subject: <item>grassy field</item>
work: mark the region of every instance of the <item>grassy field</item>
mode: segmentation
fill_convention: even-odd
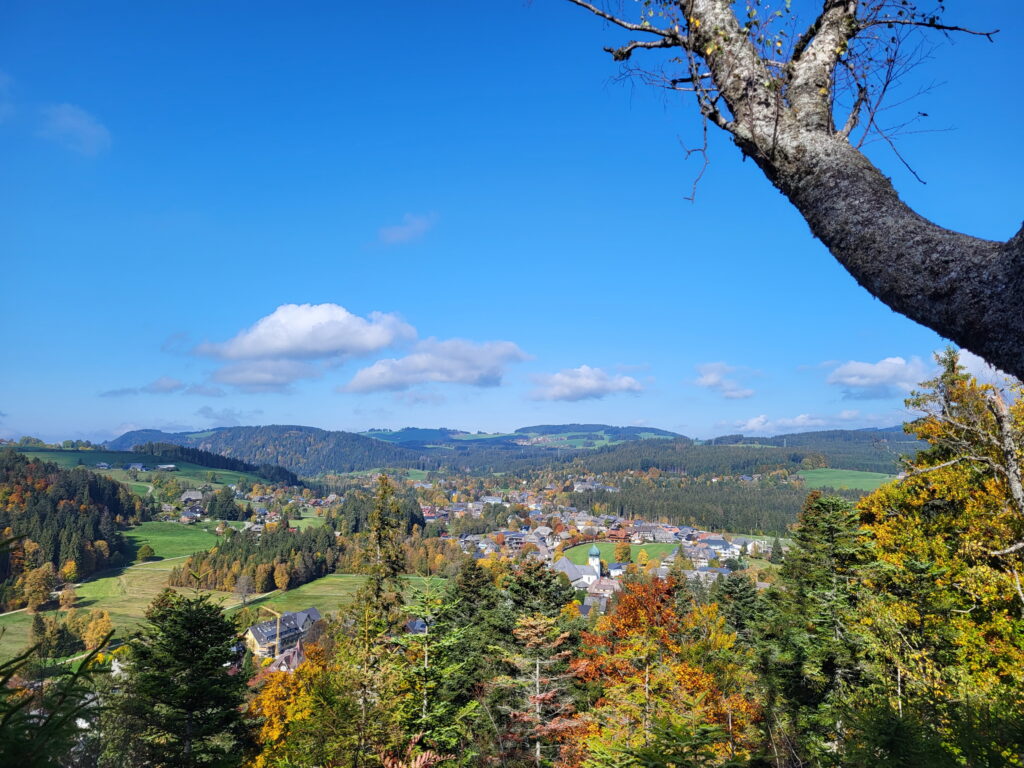
[[[140,463],[151,467],[165,462],[158,457],[130,452],[91,450],[87,451],[48,449],[22,450],[27,457],[55,463],[63,467],[70,468],[80,464],[97,472],[129,485],[131,491],[144,495],[149,492],[150,486],[143,481],[153,473],[138,473],[139,482],[132,481],[125,469],[95,470],[96,463],[106,463],[118,468],[131,463]],[[225,484],[235,484],[244,479],[250,482],[264,482],[254,474],[209,468],[187,462],[174,461],[179,471],[171,473],[175,478],[197,486],[205,484],[210,473],[214,473],[216,480],[210,484],[216,489]]]
[[[324,518],[313,515],[311,516],[305,516],[302,518],[290,520],[291,526],[303,530],[309,528],[322,526],[325,522]]]
[[[650,560],[659,560],[676,548],[677,544],[671,543],[652,543],[643,545],[631,545],[632,560],[635,562],[640,551],[646,551]],[[589,550],[592,543],[586,543],[565,551],[565,556],[572,562],[578,565],[583,565],[587,564]],[[614,551],[616,544],[609,542],[597,542],[597,546],[601,553],[601,559],[610,564],[614,561]]]
[[[894,478],[893,475],[880,473],[849,470],[828,469],[805,470],[799,473],[808,488],[828,488],[872,491]]]
[[[82,584],[75,589],[79,599],[76,608],[86,611],[100,609],[109,611],[119,637],[142,622],[144,609],[165,586],[169,571],[176,565],[181,564],[186,556],[213,547],[217,541],[216,535],[197,526],[186,526],[176,523],[146,522],[126,532],[125,537],[138,549],[144,543],[149,543],[159,560],[105,573]],[[0,659],[8,658],[28,643],[32,618],[26,611],[0,616]],[[233,601],[233,597],[224,593],[213,593]]]
[[[86,612],[99,609],[108,611],[118,637],[122,637],[144,621],[144,611],[149,604],[165,587],[169,571],[185,558],[154,562],[128,568],[83,583],[75,589],[79,598],[75,609]],[[0,640],[0,660],[11,657],[29,643],[32,616],[25,611],[0,615],[0,626],[3,630]],[[232,605],[238,600],[235,596],[227,593],[211,592],[217,597]],[[59,611],[45,611],[43,615],[57,615]],[[192,592],[184,587],[177,591]]]
[[[206,550],[216,545],[218,536],[211,532],[215,525],[210,524],[207,531],[204,527],[192,525],[188,526],[172,522],[146,522],[126,532],[125,537],[134,544],[136,551],[144,543],[148,543],[160,559],[190,555],[198,551]]]
[[[250,601],[249,606],[268,606],[282,612],[302,610],[312,606],[325,615],[349,604],[365,577],[357,574],[330,574],[319,579],[284,592],[276,592],[264,598]],[[407,581],[412,585],[421,586],[426,580],[421,577],[407,577]],[[441,583],[436,578],[435,583]]]

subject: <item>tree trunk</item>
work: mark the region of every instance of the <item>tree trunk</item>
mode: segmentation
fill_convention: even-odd
[[[815,235],[862,286],[894,310],[932,329],[1019,378],[1024,378],[1024,312],[1018,302],[1024,297],[1024,229],[1007,243],[979,239],[939,227],[912,210],[901,200],[889,180],[841,135],[818,135],[780,126],[776,158],[755,157],[767,176],[799,210]]]
[[[932,329],[1016,377],[1024,379],[1024,313],[1018,305],[1024,296],[1024,227],[1007,243],[979,239],[943,228],[918,215],[901,200],[889,180],[846,140],[862,108],[860,97],[848,125],[839,131],[833,124],[834,73],[855,37],[879,24],[874,5],[851,0],[823,0],[819,17],[795,42],[789,61],[769,61],[737,18],[732,0],[679,0],[677,13],[666,13],[661,28],[648,14],[633,21],[613,16],[587,0],[569,0],[643,39],[610,51],[617,60],[629,59],[636,47],[679,49],[673,62],[689,62],[673,85],[690,83],[704,117],[730,134],[743,153],[753,159],[782,193],[797,207],[814,234],[861,285],[892,309]],[[968,31],[939,23],[936,16],[914,13],[902,22],[935,29]]]

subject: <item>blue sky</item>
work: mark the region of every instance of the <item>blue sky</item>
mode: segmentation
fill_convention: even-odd
[[[594,422],[653,425],[693,435],[889,425],[902,419],[902,398],[944,341],[870,298],[812,238],[801,218],[720,135],[711,135],[710,162],[693,203],[684,199],[701,164],[681,150],[701,140],[692,103],[624,81],[603,48],[624,38],[564,0],[366,4],[237,2],[59,3],[11,1],[0,7],[0,244],[4,268],[0,320],[5,346],[0,391],[0,436],[105,439],[135,426],[180,429],[237,424],[294,423],[341,429],[412,425],[499,431],[537,423]],[[968,37],[945,42],[905,82],[904,93],[935,87],[893,114],[929,114],[898,146],[927,185],[919,184],[881,143],[868,150],[915,209],[945,226],[1003,240],[1019,228],[1024,160],[1010,148],[1024,115],[1019,68],[1024,18],[1010,1],[953,6],[951,21],[1002,30],[995,43]]]

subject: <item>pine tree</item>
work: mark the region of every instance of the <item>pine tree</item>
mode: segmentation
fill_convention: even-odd
[[[358,607],[369,606],[374,616],[386,626],[398,626],[402,621],[401,611],[403,604],[401,575],[405,565],[399,538],[399,510],[392,484],[386,475],[380,475],[376,499],[367,518],[368,532],[367,551],[369,558],[368,578],[356,595],[354,603]]]
[[[569,633],[562,631],[554,619],[537,614],[521,617],[517,622],[513,634],[516,642],[515,651],[507,660],[518,671],[514,675],[496,679],[495,685],[506,686],[513,691],[513,710],[510,714],[511,739],[519,744],[536,768],[551,763],[549,756],[559,735],[573,725],[570,717],[574,712],[573,702],[566,691],[570,676],[565,664],[571,653],[569,649]]]
[[[734,573],[727,578],[722,585],[720,602],[722,611],[728,626],[737,636],[740,641],[747,643],[751,641],[754,627],[759,619],[760,611],[760,603],[755,584],[745,575]]]
[[[784,554],[781,542],[778,536],[773,539],[772,550],[769,560],[770,563],[775,564],[782,564],[784,561]]]
[[[869,548],[861,531],[858,511],[848,500],[815,492],[809,495],[794,534],[794,542],[781,571],[781,589],[774,591],[763,620],[758,627],[762,678],[768,688],[773,711],[770,718],[788,726],[788,737],[803,761],[813,764],[834,750],[836,742],[841,738],[845,691],[860,684],[863,673],[865,650],[856,610],[862,588],[861,581],[869,560]]]
[[[129,740],[110,743],[106,757],[109,764],[166,766],[170,768],[192,768],[196,766],[237,766],[241,734],[240,712],[245,682],[241,676],[229,674],[227,665],[235,659],[236,628],[207,594],[187,597],[168,590],[156,598],[146,611],[147,625],[129,641],[127,679],[114,704],[121,721],[132,725],[124,731]]]

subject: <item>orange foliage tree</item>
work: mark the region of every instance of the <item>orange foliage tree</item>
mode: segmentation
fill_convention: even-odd
[[[582,654],[573,662],[574,673],[600,691],[593,709],[577,716],[573,742],[562,749],[563,766],[594,766],[619,763],[630,751],[650,745],[659,732],[700,729],[711,736],[710,750],[724,758],[748,756],[756,735],[753,727],[760,714],[752,693],[753,679],[746,670],[743,657],[715,604],[692,606],[682,612],[677,608],[676,585],[672,580],[628,581],[613,611],[599,619],[592,633],[584,633]]]

